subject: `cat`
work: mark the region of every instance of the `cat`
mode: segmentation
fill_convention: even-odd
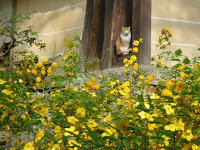
[[[122,26],[121,32],[119,37],[118,38],[116,42],[116,54],[117,56],[121,56],[124,55],[129,54],[129,49],[131,38],[131,32],[130,27],[124,27]]]

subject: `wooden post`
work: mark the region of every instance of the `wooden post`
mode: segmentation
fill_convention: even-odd
[[[125,1],[123,1],[113,0],[111,3],[111,0],[107,0],[106,3],[105,22],[104,31],[104,37],[103,56],[103,69],[109,68],[113,67],[113,60],[116,54],[115,49],[115,45],[116,41],[120,34],[122,26],[125,26],[125,17],[126,13],[125,8]],[[113,1],[113,5],[112,3]]]
[[[151,59],[151,0],[141,0],[142,4],[141,5],[141,36],[142,37],[144,38],[144,42],[141,46],[141,50],[142,50],[140,54],[139,52],[139,60],[140,64],[149,65],[151,64],[150,57]]]
[[[87,56],[86,57],[89,61],[94,59],[97,58],[98,54],[97,55],[98,49],[98,47],[99,37],[101,33],[100,29],[99,31],[101,25],[100,24],[102,23],[101,18],[100,20],[102,13],[102,4],[103,6],[102,2],[104,1],[100,0],[95,0],[94,2],[93,0],[92,13],[91,23],[89,36]]]
[[[132,41],[135,40],[139,40],[139,38],[144,38],[144,43],[140,44],[138,54],[137,52],[138,62],[139,64],[150,65],[151,51],[151,0],[133,0],[132,17]]]
[[[82,42],[82,50],[81,54],[84,59],[86,59],[88,47],[88,43],[90,30],[91,23],[92,13],[93,9],[92,11],[93,6],[92,8],[93,4],[93,0],[87,0],[86,13],[85,15],[84,28],[82,39],[83,39]]]
[[[113,52],[112,48],[113,34],[113,11],[114,5],[116,2],[116,0],[106,0],[105,9],[104,32],[104,37],[103,50],[102,57],[101,68],[104,69],[111,68],[112,66],[112,56]]]

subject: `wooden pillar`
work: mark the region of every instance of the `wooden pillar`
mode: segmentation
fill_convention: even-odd
[[[116,41],[120,34],[122,25],[123,26],[125,26],[125,21],[126,21],[124,16],[126,15],[125,6],[125,1],[111,0],[106,0],[105,15],[104,34],[104,38],[103,55],[102,68],[104,69],[111,68],[113,65],[113,56],[114,58],[116,54],[115,49],[115,45]]]
[[[87,0],[86,13],[85,15],[84,28],[82,39],[83,39],[82,42],[82,50],[81,54],[84,59],[86,59],[88,47],[88,43],[90,30],[91,22],[92,14],[93,8],[92,10],[93,6],[92,8],[93,4],[93,0]]]
[[[139,52],[137,53],[138,61],[139,64],[149,65],[151,62],[150,63],[151,53],[151,0],[133,0],[132,5],[133,5],[132,10],[132,40],[139,40],[139,38],[143,38],[144,39],[144,43],[140,44],[139,48]]]
[[[84,51],[84,53],[88,61],[94,60],[94,59],[99,57],[99,53],[102,53],[102,46],[103,40],[102,38],[103,30],[102,26],[104,25],[104,22],[102,21],[104,17],[104,0],[88,0],[87,3],[87,9],[85,21],[84,38],[83,36],[84,40],[83,43],[86,45],[83,45],[83,49],[88,51]]]
[[[102,57],[101,68],[104,69],[111,68],[112,66],[112,56],[113,52],[112,49],[113,33],[113,26],[114,28],[113,23],[114,23],[113,16],[113,11],[114,5],[116,2],[116,0],[106,0],[105,7],[105,12],[104,35],[103,50]]]

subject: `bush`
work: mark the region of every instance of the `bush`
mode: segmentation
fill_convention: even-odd
[[[123,59],[124,67],[123,73],[128,77],[121,81],[114,77],[105,77],[101,75],[96,78],[80,72],[81,57],[73,50],[74,46],[78,47],[74,42],[78,36],[71,40],[70,39],[65,42],[67,49],[67,55],[62,58],[63,62],[62,68],[63,74],[54,73],[58,67],[56,61],[48,65],[46,59],[41,62],[36,63],[32,61],[26,52],[22,53],[24,57],[19,65],[14,68],[12,73],[8,75],[5,81],[5,77],[0,79],[0,112],[1,116],[0,121],[0,127],[11,131],[14,136],[18,136],[23,133],[27,133],[35,137],[27,143],[16,139],[15,146],[9,148],[11,149],[37,150],[38,149],[60,150],[67,149],[113,149],[117,150],[126,149],[150,150],[155,149],[159,150],[178,149],[188,149],[196,150],[200,149],[200,102],[200,69],[199,56],[191,59],[183,55],[181,50],[176,50],[174,54],[170,51],[165,51],[166,43],[172,35],[169,29],[164,28],[161,32],[158,45],[162,51],[158,58],[151,59],[155,64],[163,73],[158,82],[155,93],[149,94],[148,88],[154,77],[147,73],[138,70],[137,58],[134,54],[138,52],[138,45],[142,43],[142,39],[134,40],[133,56]],[[161,62],[162,57],[169,61],[177,61],[178,63],[171,67],[168,67]],[[38,95],[28,89],[29,84],[35,91],[39,91],[43,94]],[[88,78],[87,82],[84,78]],[[81,77],[83,78],[80,82]]]

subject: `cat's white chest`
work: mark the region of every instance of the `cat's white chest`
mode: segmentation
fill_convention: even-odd
[[[129,52],[129,47],[131,39],[131,34],[130,33],[126,36],[122,34],[120,34],[121,41],[123,45],[123,46],[120,47],[120,52],[121,50],[124,54],[128,54]]]
[[[121,41],[124,46],[128,46],[128,48],[131,40],[131,34],[129,32],[129,34],[125,36],[126,35],[120,34]]]

